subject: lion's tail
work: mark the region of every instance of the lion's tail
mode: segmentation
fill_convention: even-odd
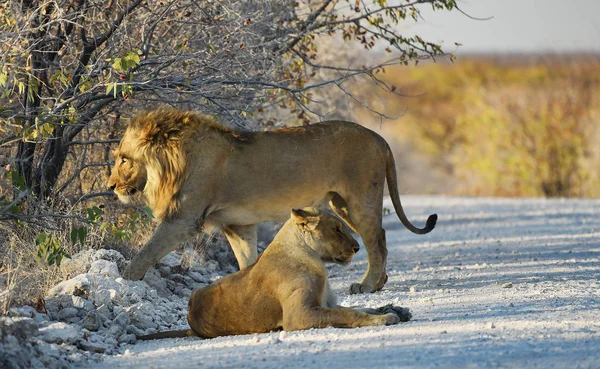
[[[150,340],[168,338],[176,338],[194,336],[198,336],[190,329],[186,330],[182,330],[172,331],[160,332],[148,335],[137,337],[138,340]]]
[[[418,234],[425,234],[434,229],[437,221],[437,214],[430,215],[427,220],[424,228],[417,228],[409,221],[405,214],[400,201],[398,190],[397,177],[394,157],[388,145],[387,147],[386,170],[386,178],[388,185],[389,193],[395,210],[403,225],[412,232]]]

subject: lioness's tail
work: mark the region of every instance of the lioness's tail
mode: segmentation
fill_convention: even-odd
[[[168,338],[176,338],[194,336],[198,336],[190,329],[186,330],[182,330],[172,331],[160,332],[148,335],[137,337],[138,340],[148,340]]]
[[[398,191],[396,170],[394,158],[390,148],[387,146],[386,173],[386,178],[388,185],[389,193],[395,210],[403,225],[412,232],[418,234],[425,234],[434,229],[437,221],[437,214],[433,214],[429,216],[426,222],[426,226],[423,228],[416,228],[407,218],[402,207]]]

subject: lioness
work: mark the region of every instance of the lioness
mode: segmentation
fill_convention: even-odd
[[[188,320],[191,330],[163,332],[141,337],[140,339],[168,338],[194,335],[209,338],[226,335],[261,333],[283,329],[287,331],[327,327],[353,327],[396,324],[401,321],[408,321],[411,315],[408,309],[389,306],[378,309],[366,309],[362,311],[338,306],[335,295],[330,288],[324,262],[332,262],[344,265],[349,263],[359,247],[345,226],[337,219],[314,208],[293,209],[291,216],[255,264],[219,280],[213,284],[193,292],[188,303]]]
[[[417,228],[409,222],[402,208],[398,192],[394,158],[385,140],[374,132],[355,123],[332,121],[295,128],[285,128],[262,132],[235,131],[217,123],[213,118],[188,111],[161,108],[141,114],[131,121],[115,153],[115,163],[108,184],[124,203],[132,196],[140,192],[160,224],[149,241],[133,259],[123,275],[130,279],[142,279],[148,268],[168,253],[174,246],[173,241],[182,241],[202,230],[221,229],[228,238],[241,270],[256,260],[257,223],[268,221],[285,221],[290,208],[329,204],[332,210],[362,237],[368,254],[368,268],[361,282],[352,284],[351,293],[371,292],[381,289],[388,278],[385,272],[387,256],[385,232],[381,227],[384,183],[386,179],[395,210],[402,223],[415,234],[429,233],[435,226],[437,215],[428,216],[425,228]]]

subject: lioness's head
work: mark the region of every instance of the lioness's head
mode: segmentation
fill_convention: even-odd
[[[303,234],[305,239],[311,248],[318,252],[323,262],[331,262],[343,265],[348,264],[359,249],[359,244],[352,236],[346,226],[334,216],[322,212],[315,208],[292,209],[291,214],[291,219]]]

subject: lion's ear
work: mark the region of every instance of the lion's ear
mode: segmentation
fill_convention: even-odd
[[[306,211],[309,209],[291,209],[291,217],[298,226],[312,230],[316,228],[319,222],[320,217],[312,212]]]

